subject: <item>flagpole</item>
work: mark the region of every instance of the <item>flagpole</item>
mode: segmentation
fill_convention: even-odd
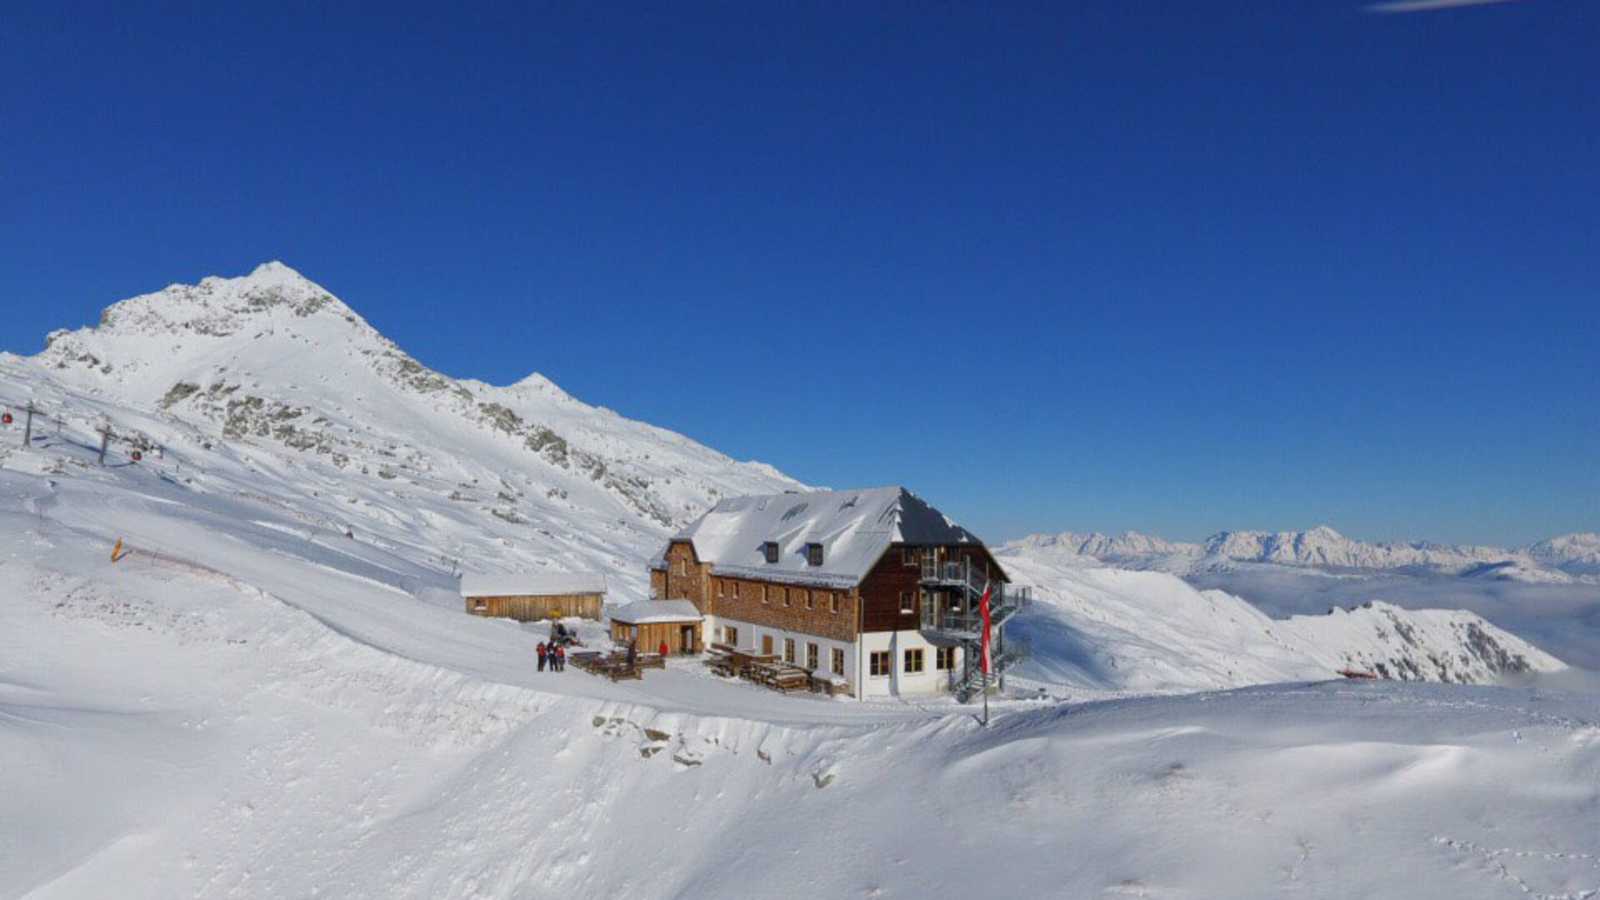
[[[987,727],[989,720],[988,677],[991,667],[990,632],[990,595],[992,584],[986,584],[980,603],[980,612],[983,626],[980,665],[980,689],[983,695],[983,713],[982,726]]]

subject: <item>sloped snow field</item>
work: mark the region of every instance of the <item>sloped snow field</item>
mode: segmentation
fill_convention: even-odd
[[[398,557],[316,542],[177,500],[179,489],[142,470],[63,477],[0,472],[0,578],[9,586],[0,624],[0,893],[36,897],[935,896],[1590,897],[1600,884],[1600,700],[1546,689],[1342,682],[1087,702],[1001,700],[989,729],[955,703],[875,704],[781,696],[680,665],[627,686],[577,673],[535,674],[529,651],[538,634],[509,622],[476,619],[394,587],[411,574]],[[168,542],[110,562],[113,536],[136,521]]]
[[[507,389],[451,380],[421,368],[329,296],[280,265],[245,278],[174,287],[109,310],[101,329],[59,334],[40,358],[0,357],[0,403],[34,400],[49,411],[31,448],[0,434],[0,897],[1285,897],[1600,897],[1600,692],[1558,689],[1561,663],[1472,616],[1374,608],[1274,621],[1235,597],[1155,572],[1085,571],[1024,557],[1004,561],[1040,598],[1014,627],[1034,652],[986,729],[952,699],[873,703],[779,695],[681,662],[618,685],[579,672],[536,673],[532,649],[542,629],[463,614],[452,571],[605,570],[618,603],[644,594],[645,560],[675,526],[719,496],[799,486],[779,473],[575,401],[538,376]],[[1328,681],[1334,667],[1386,664],[1408,677],[1492,683],[1518,672],[1515,686]],[[99,423],[118,433],[104,468],[96,464]]]

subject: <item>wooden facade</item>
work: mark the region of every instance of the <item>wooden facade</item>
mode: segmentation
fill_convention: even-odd
[[[932,553],[942,562],[970,561],[973,566],[1006,581],[1005,575],[985,546],[978,544],[928,546],[893,544],[854,588],[819,587],[777,577],[769,579],[715,575],[711,564],[700,562],[690,541],[672,541],[664,555],[665,568],[651,571],[651,588],[660,599],[688,599],[704,614],[841,641],[852,641],[859,633],[917,630],[921,624],[921,606],[926,601],[921,586],[921,559]]]
[[[486,596],[474,596],[465,598],[466,611],[475,615],[529,621],[557,618],[576,617],[600,620],[604,595],[597,593],[578,594]]]
[[[846,642],[853,640],[856,632],[858,599],[854,589],[812,586],[783,581],[727,577],[712,575],[709,579],[710,610],[714,615],[757,625],[804,633]]]
[[[704,651],[703,624],[698,622],[658,622],[634,624],[613,619],[611,626],[612,641],[621,647],[637,639],[637,650],[641,653],[656,653],[664,642],[671,653],[699,653]]]
[[[974,567],[995,575],[1001,581],[1007,580],[986,548],[982,545],[914,546],[897,544],[891,546],[862,581],[859,591],[863,599],[862,632],[877,632],[914,630],[919,628],[922,602],[921,561],[926,554],[935,554],[942,563],[969,560]],[[904,605],[909,596],[910,606]]]

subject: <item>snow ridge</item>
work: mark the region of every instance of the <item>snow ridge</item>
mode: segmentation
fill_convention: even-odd
[[[1222,531],[1199,543],[1174,542],[1132,531],[1113,537],[1095,532],[1030,535],[1008,545],[1058,557],[1077,557],[1087,564],[1098,562],[1180,573],[1224,569],[1241,562],[1334,570],[1384,571],[1414,569],[1446,574],[1565,584],[1577,576],[1600,572],[1600,533],[1571,534],[1546,540],[1523,548],[1440,544],[1428,542],[1368,542],[1350,538],[1325,525],[1299,531]]]

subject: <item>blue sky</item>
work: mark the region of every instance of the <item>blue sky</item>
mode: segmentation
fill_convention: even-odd
[[[1511,543],[1600,526],[1600,3],[1536,0],[1405,15],[1373,15],[1348,2],[1086,2],[990,7],[979,4],[663,4],[630,8],[299,5],[11,6],[0,20],[0,348],[35,353],[49,329],[93,322],[102,306],[123,297],[280,258],[334,291],[419,359],[450,374],[507,383],[537,369],[580,396],[824,485],[907,484],[993,540],[1041,530],[1134,528],[1190,539],[1223,528],[1335,527],[1355,536]]]

